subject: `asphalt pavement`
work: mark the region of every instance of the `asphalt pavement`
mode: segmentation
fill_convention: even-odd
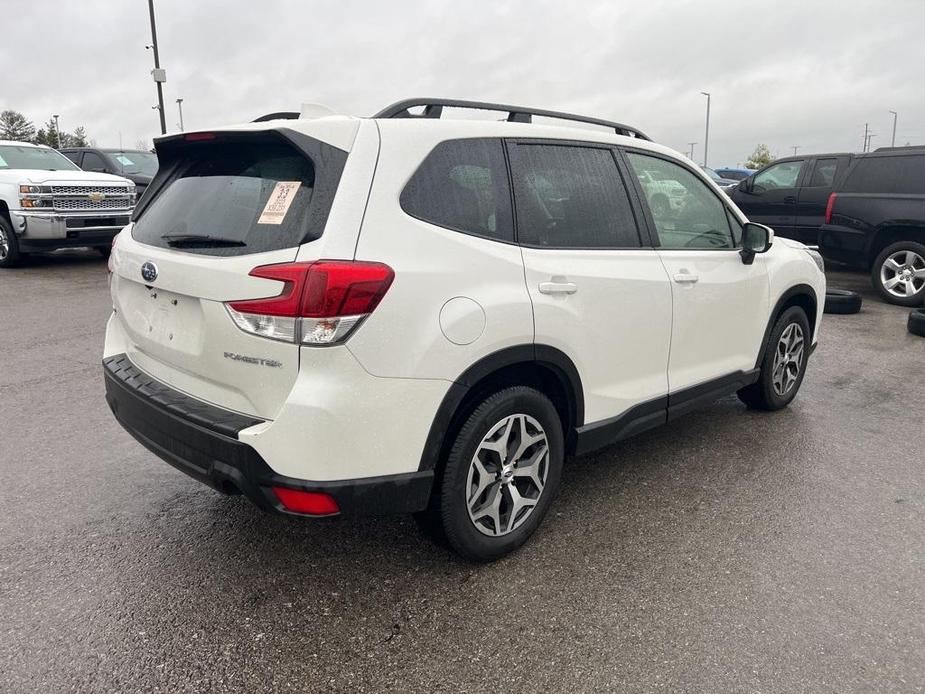
[[[749,412],[733,396],[664,427],[566,465],[561,494],[534,539],[517,554],[489,566],[470,565],[424,540],[409,517],[309,521],[263,515],[241,497],[227,498],[189,479],[148,453],[115,423],[104,401],[100,357],[105,322],[110,311],[105,262],[92,252],[35,258],[25,268],[0,272],[0,692],[478,692],[501,691],[840,692],[925,692],[925,339],[906,333],[906,310],[876,300],[864,275],[830,272],[830,285],[861,290],[866,302],[860,315],[827,316],[801,392],[789,409],[773,414]]]

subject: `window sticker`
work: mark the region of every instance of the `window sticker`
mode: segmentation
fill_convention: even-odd
[[[259,224],[268,224],[281,225],[296,194],[301,185],[300,181],[290,182],[279,181],[276,185],[269,198],[257,222]]]
[[[124,155],[117,155],[116,158],[122,165],[129,166],[134,165],[134,162],[130,158]]]

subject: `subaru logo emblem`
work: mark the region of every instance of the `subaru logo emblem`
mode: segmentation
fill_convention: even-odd
[[[147,261],[141,265],[141,277],[147,282],[153,282],[158,277],[158,271],[157,267],[154,263]]]

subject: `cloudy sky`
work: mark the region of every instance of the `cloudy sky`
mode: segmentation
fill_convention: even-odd
[[[684,152],[693,141],[698,162],[703,156],[705,98],[699,92],[712,92],[709,163],[716,166],[741,163],[760,141],[781,157],[799,145],[802,152],[861,149],[865,123],[870,123],[874,146],[889,144],[893,110],[899,112],[897,144],[925,143],[925,0],[808,0],[590,1],[504,0],[359,2],[348,0],[155,0],[162,64],[168,75],[165,93],[168,130],[178,129],[176,98],[182,97],[187,130],[247,120],[266,112],[297,109],[302,102],[321,102],[341,112],[366,116],[403,97],[424,95],[499,101],[588,114],[633,124],[657,140]],[[57,112],[65,132],[81,124],[99,145],[132,147],[159,134],[155,89],[151,76],[150,32],[146,0],[34,0],[6,13],[0,50],[0,108],[20,110],[38,126]]]

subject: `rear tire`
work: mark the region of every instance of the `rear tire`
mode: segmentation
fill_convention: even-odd
[[[920,306],[925,300],[925,245],[912,241],[900,241],[885,248],[877,257],[871,270],[871,281],[873,286],[884,300],[892,304],[911,307]]]
[[[738,391],[738,398],[751,409],[774,411],[786,407],[796,395],[804,378],[810,347],[810,328],[808,318],[802,308],[794,306],[785,310],[776,322],[770,336],[762,363],[758,381]]]
[[[18,266],[21,260],[21,254],[19,250],[18,238],[16,236],[9,221],[0,214],[0,268],[10,268]]]
[[[493,561],[517,549],[532,535],[543,519],[558,490],[564,458],[564,439],[561,421],[553,404],[546,396],[533,388],[518,386],[502,390],[486,398],[468,418],[455,438],[447,459],[432,515],[420,514],[416,517],[428,531],[429,521],[439,516],[443,533],[449,546],[466,559],[479,562]],[[428,534],[434,535],[434,528],[430,526]]]
[[[907,325],[908,332],[912,334],[925,337],[925,307],[911,310],[908,318]]]

